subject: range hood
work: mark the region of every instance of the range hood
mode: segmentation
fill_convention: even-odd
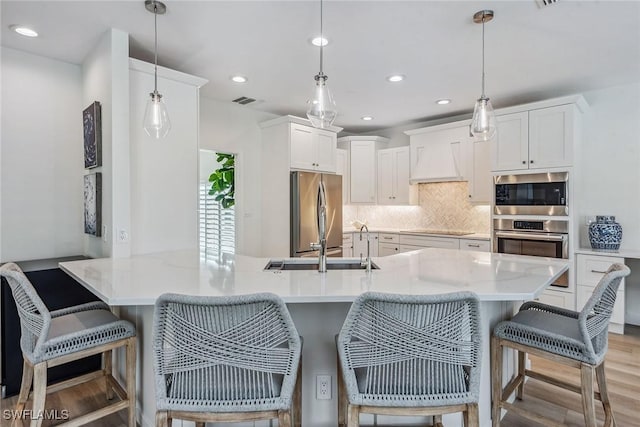
[[[434,142],[413,144],[412,141],[411,148],[411,169],[410,180],[411,184],[420,183],[446,182],[457,181],[465,181],[467,180],[462,171],[462,148],[460,142]]]

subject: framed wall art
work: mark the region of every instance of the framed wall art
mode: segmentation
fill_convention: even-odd
[[[84,148],[84,168],[92,168],[102,166],[101,134],[101,106],[99,102],[95,101],[90,106],[83,110],[83,126]]]
[[[92,174],[84,175],[84,233],[92,235],[97,237],[101,236],[101,195],[101,173],[94,173]]]

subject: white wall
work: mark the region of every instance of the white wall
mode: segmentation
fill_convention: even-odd
[[[245,106],[239,106],[206,98],[200,98],[200,148],[204,149],[236,154],[236,253],[257,256],[261,256],[261,214],[260,216],[262,187],[269,184],[261,182],[261,165],[262,157],[261,134],[258,124],[278,116],[257,111]]]
[[[591,108],[584,116],[582,147],[577,155],[582,167],[582,176],[579,214],[581,219],[588,215],[614,215],[623,228],[623,236],[621,248],[640,250],[640,83],[584,93],[585,97]],[[638,262],[630,263],[633,273],[626,281],[626,322],[640,325],[640,271],[633,268],[640,266]]]
[[[61,257],[83,254],[83,188],[82,179],[83,161],[82,128],[82,75],[80,66],[1,47],[2,75],[1,83],[2,91],[0,194],[1,198],[0,261],[14,261]]]
[[[88,170],[84,173],[102,172],[102,237],[86,235],[84,239],[84,253],[92,257],[115,256],[129,256],[130,250],[128,242],[116,246],[114,228],[129,229],[129,223],[129,121],[128,34],[118,30],[111,29],[104,34],[82,63],[83,79],[83,109],[95,101],[101,102],[102,142],[102,166]]]

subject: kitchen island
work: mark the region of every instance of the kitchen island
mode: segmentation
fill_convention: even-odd
[[[480,410],[480,425],[490,425],[490,386],[489,341],[491,328],[499,321],[510,316],[519,302],[535,298],[568,268],[567,260],[432,248],[372,259],[379,268],[368,273],[363,270],[331,270],[323,274],[313,270],[264,270],[270,259],[237,255],[226,256],[218,261],[202,261],[197,251],[181,251],[141,255],[117,259],[107,258],[59,263],[61,268],[111,306],[119,308],[120,317],[134,321],[138,330],[140,359],[138,369],[138,406],[142,426],[154,426],[155,400],[151,339],[154,302],[160,294],[170,292],[208,296],[237,295],[258,292],[272,292],[282,297],[287,304],[300,334],[304,337],[303,364],[303,425],[310,427],[335,426],[337,422],[336,385],[336,359],[334,335],[338,333],[351,303],[361,292],[372,291],[411,294],[436,294],[467,290],[477,293],[481,301],[483,345]],[[316,400],[315,378],[322,373],[332,375],[332,400]],[[378,417],[378,423],[409,425],[415,419]],[[446,416],[447,425],[462,425],[460,415]],[[294,259],[289,262],[306,263],[317,261],[312,259]],[[362,424],[371,424],[373,420],[362,417]],[[511,371],[514,363],[506,363],[506,369]]]

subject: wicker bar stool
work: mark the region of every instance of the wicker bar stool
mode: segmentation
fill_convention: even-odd
[[[494,329],[491,345],[492,361],[492,413],[493,427],[500,427],[501,409],[516,413],[528,419],[545,425],[556,426],[564,424],[528,411],[507,401],[515,390],[517,399],[522,400],[526,376],[581,394],[586,427],[596,427],[595,405],[594,398],[602,402],[605,415],[605,426],[616,425],[611,407],[606,385],[604,359],[608,346],[608,327],[618,289],[622,279],[630,273],[629,268],[621,264],[613,264],[602,278],[581,312],[577,312],[536,302],[528,302],[522,305],[519,312],[509,321],[500,322]],[[580,387],[525,368],[527,353],[564,365],[574,367],[580,370],[581,385]],[[518,351],[518,372],[502,390],[503,352],[504,347]],[[594,373],[598,384],[599,392],[594,392]]]
[[[423,296],[399,295],[367,292],[359,296],[352,305],[338,338],[339,371],[338,398],[339,425],[354,427],[359,426],[359,414],[432,416],[434,425],[442,426],[442,414],[462,412],[465,426],[479,426],[478,410],[481,352],[481,335],[479,329],[479,304],[477,296],[470,292]]]
[[[107,305],[101,302],[93,302],[50,312],[44,304],[28,279],[17,265],[11,262],[0,266],[0,275],[6,278],[16,302],[21,325],[21,347],[24,363],[21,387],[16,408],[17,412],[22,411],[29,397],[31,386],[33,382],[33,401],[31,427],[40,427],[44,417],[40,416],[45,409],[46,394],[101,377],[105,379],[107,399],[112,400],[114,391],[121,399],[93,412],[72,419],[60,425],[80,426],[123,409],[128,409],[128,427],[135,427],[136,423],[135,397],[136,387],[135,377],[136,355],[135,328],[131,323],[119,319],[111,313]],[[70,379],[47,387],[47,369],[59,365],[96,354],[103,354],[103,370]],[[112,376],[112,351],[120,347],[126,347],[126,392]]]
[[[154,362],[157,402],[156,427],[168,426],[173,418],[194,421],[198,427],[208,422],[265,420],[277,418],[281,427],[295,426],[301,426],[301,341],[284,302],[274,294],[263,293],[234,297],[199,297],[166,293],[156,300],[154,319]]]

